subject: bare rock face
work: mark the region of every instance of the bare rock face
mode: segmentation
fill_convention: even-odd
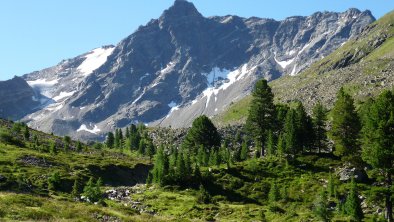
[[[19,119],[35,110],[39,104],[35,93],[33,89],[27,84],[25,80],[19,77],[14,77],[13,79],[6,81],[0,81],[0,117],[15,120]]]
[[[263,78],[271,80],[287,75],[295,75],[316,61],[327,55],[347,41],[360,33],[363,28],[375,20],[369,11],[361,12],[353,8],[343,13],[319,12],[307,17],[296,16],[280,21],[268,19],[227,16],[203,17],[191,3],[181,0],[177,1],[157,19],[152,20],[116,45],[102,47],[72,59],[65,60],[53,67],[22,76],[40,97],[41,106],[40,110],[24,118],[33,128],[61,135],[68,135],[85,140],[103,138],[104,134],[116,127],[124,127],[132,123],[141,122],[153,125],[181,127],[188,127],[195,117],[202,114],[212,116],[222,111],[232,102],[249,94],[256,80]]]

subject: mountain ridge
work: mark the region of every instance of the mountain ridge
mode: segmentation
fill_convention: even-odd
[[[202,114],[212,116],[222,111],[232,102],[248,95],[255,81],[260,78],[275,79],[283,75],[296,74],[313,62],[325,56],[350,38],[355,36],[368,24],[374,20],[369,11],[362,12],[352,9],[342,13],[323,12],[304,17],[290,17],[282,21],[276,21],[272,19],[246,18],[227,16],[203,17],[191,2],[183,1],[175,1],[174,5],[164,12],[158,19],[154,19],[139,28],[132,34],[113,47],[102,47],[63,62],[53,67],[29,74],[24,75],[24,79],[30,83],[37,91],[50,99],[50,105],[44,104],[41,110],[27,116],[23,120],[33,127],[48,132],[53,132],[60,135],[69,135],[86,140],[101,138],[107,131],[137,122],[141,122],[164,126],[187,127],[196,116]],[[81,64],[94,57],[89,66],[96,69],[80,69]],[[40,88],[33,84],[39,80],[46,86]],[[185,19],[176,19],[184,15]]]

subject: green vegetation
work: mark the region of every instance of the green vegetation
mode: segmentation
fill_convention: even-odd
[[[105,142],[83,143],[66,136],[61,138],[30,129],[24,124],[0,120],[0,220],[5,221],[363,221],[392,221],[392,185],[394,134],[394,95],[392,91],[385,91],[375,98],[387,85],[381,83],[390,80],[390,76],[384,76],[392,58],[394,13],[390,13],[370,26],[359,38],[352,40],[298,76],[284,78],[268,85],[265,80],[258,81],[252,95],[232,105],[228,112],[214,119],[222,125],[234,122],[243,125],[220,135],[215,125],[205,115],[197,118],[185,137],[167,138],[163,132],[152,135],[153,130],[141,124],[134,125],[108,133]],[[348,68],[359,75],[348,81],[340,72]],[[323,88],[334,96],[320,96],[314,90]],[[288,96],[288,90],[300,97]],[[362,94],[365,89],[374,89],[367,94]],[[340,91],[338,86],[344,81],[345,85]],[[321,102],[311,102],[316,96]]]

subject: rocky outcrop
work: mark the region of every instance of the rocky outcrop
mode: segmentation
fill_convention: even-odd
[[[19,119],[35,110],[39,104],[36,98],[36,95],[33,90],[26,82],[23,78],[18,77],[14,77],[13,79],[6,81],[0,81],[0,118],[10,119],[15,120]]]
[[[115,128],[124,127],[132,123],[141,122],[153,125],[179,127],[189,126],[195,117],[202,114],[213,116],[222,111],[232,102],[240,99],[249,94],[256,80],[263,78],[271,80],[286,75],[295,75],[312,63],[326,56],[351,38],[357,36],[365,26],[375,20],[369,11],[361,12],[354,8],[342,13],[326,12],[318,12],[306,17],[299,16],[289,17],[282,21],[258,18],[243,18],[231,15],[225,16],[203,17],[191,2],[176,0],[173,6],[166,10],[158,19],[154,19],[115,46],[102,47],[72,59],[66,60],[50,68],[23,76],[37,93],[41,95],[43,109],[23,119],[31,126],[43,131],[85,139],[104,139],[103,134]]]

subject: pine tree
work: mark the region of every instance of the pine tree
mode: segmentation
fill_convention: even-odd
[[[79,183],[78,179],[75,179],[74,182],[72,189],[71,196],[75,198],[78,198],[80,193],[80,190]]]
[[[139,143],[138,149],[138,153],[142,155],[146,154],[145,153],[146,145],[145,139],[141,139]]]
[[[326,147],[327,142],[326,127],[327,115],[327,111],[321,103],[319,102],[314,106],[313,111],[313,119],[314,139],[314,143],[313,143],[318,150],[318,153],[320,153],[322,149]]]
[[[150,140],[149,139],[148,145],[146,147],[146,154],[148,157],[149,155],[150,161],[155,153],[155,148],[152,141]]]
[[[267,145],[266,143],[267,150],[267,154],[270,156],[274,156],[276,154],[276,150],[274,138],[273,132],[271,130],[268,132]]]
[[[117,148],[122,149],[123,149],[124,142],[124,138],[123,134],[122,129],[119,129],[119,147]]]
[[[111,149],[114,148],[114,139],[115,141],[114,134],[111,132],[110,131],[107,135],[106,140],[106,146]]]
[[[314,138],[310,135],[313,135],[313,126],[311,118],[308,116],[302,103],[298,102],[295,110],[296,112],[297,132],[297,140],[299,144],[299,152],[303,152],[306,151],[306,148],[311,147],[313,141],[312,138]]]
[[[119,129],[115,129],[115,133],[114,144],[114,148],[118,148],[116,149],[120,148],[120,138]]]
[[[55,155],[56,153],[57,155],[57,149],[56,142],[52,141],[51,140],[49,150],[51,154]]]
[[[332,128],[330,132],[330,136],[334,143],[335,149],[334,154],[341,157],[348,156],[352,155],[353,157],[359,153],[359,145],[358,141],[360,129],[361,127],[359,118],[354,106],[354,102],[350,95],[344,92],[342,87],[337,94],[337,99],[331,112],[332,116]]]
[[[195,164],[194,174],[194,178],[198,181],[200,181],[202,176],[201,177],[201,173],[200,168],[198,164]]]
[[[317,199],[314,205],[314,212],[319,219],[320,219],[325,222],[331,221],[330,220],[330,213],[328,209],[328,204],[327,206],[328,201],[326,191],[323,189]]]
[[[29,127],[27,125],[25,125],[23,134],[24,136],[24,138],[27,142],[30,138],[30,136]]]
[[[333,177],[331,171],[329,174],[328,187],[327,185],[328,191],[329,198],[330,197],[335,197],[335,185]]]
[[[187,174],[185,164],[184,156],[183,152],[180,152],[178,155],[177,161],[176,164],[176,176],[178,180],[178,181],[182,181],[186,178]]]
[[[64,142],[64,150],[67,151],[70,149],[71,142],[71,138],[68,136],[64,136],[64,140],[63,138]]]
[[[244,140],[243,140],[241,148],[241,153],[240,157],[242,161],[247,160],[248,156],[249,149],[248,148],[247,142]]]
[[[300,150],[300,144],[298,136],[297,120],[296,111],[292,109],[290,110],[289,110],[287,114],[286,119],[284,130],[285,152],[288,154],[292,154],[294,159],[299,150]]]
[[[83,195],[89,199],[89,202],[97,202],[101,200],[102,198],[102,192],[100,187],[102,183],[102,182],[101,178],[98,179],[96,183],[95,183],[93,178],[91,177],[87,183],[86,184],[83,190]]]
[[[266,80],[262,79],[257,82],[252,93],[252,100],[247,119],[246,123],[246,127],[248,131],[253,137],[257,146],[260,150],[260,154],[262,157],[265,155],[265,151],[264,146],[266,142],[268,131],[272,129],[274,125],[275,121],[275,107],[273,101],[274,96],[271,91],[271,89],[268,85]]]
[[[278,187],[276,182],[272,182],[271,185],[271,187],[268,195],[270,203],[271,202],[275,202],[279,200],[280,200],[280,192],[279,187]]]
[[[280,134],[279,135],[277,143],[277,153],[280,158],[282,158],[284,156],[286,147],[285,146],[285,142],[283,134],[282,133]]]
[[[183,142],[182,148],[196,151],[202,144],[206,149],[210,149],[213,147],[218,148],[220,145],[221,138],[215,126],[207,116],[203,115],[198,117],[193,121],[192,126],[189,130]]]
[[[130,138],[130,132],[128,127],[126,127],[125,138],[128,139]]]
[[[362,221],[363,217],[363,213],[361,207],[360,199],[359,199],[357,190],[357,186],[353,178],[351,184],[351,189],[349,194],[346,199],[345,206],[345,210],[346,214],[350,216],[353,220],[358,221]]]
[[[77,152],[83,151],[82,150],[82,143],[79,141],[77,141],[77,147],[76,148]]]
[[[394,93],[389,91],[385,91],[379,95],[375,102],[369,105],[367,114],[363,121],[362,138],[362,158],[375,169],[380,170],[385,178],[386,187],[387,187],[389,191],[385,192],[386,219],[391,222],[393,221],[392,210],[392,196],[390,190],[392,190],[392,175],[394,155]]]

